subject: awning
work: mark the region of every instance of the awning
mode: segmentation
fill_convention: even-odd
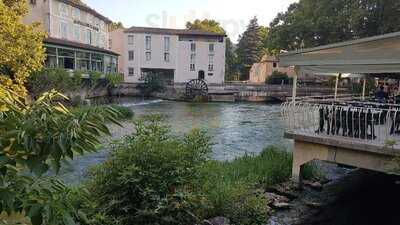
[[[299,72],[311,74],[347,73],[365,74],[388,73],[400,73],[400,32],[397,32],[378,36],[328,45],[285,53],[279,56],[280,66],[295,66]]]

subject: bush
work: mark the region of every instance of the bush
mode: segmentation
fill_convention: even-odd
[[[180,224],[184,225],[197,223],[195,213],[191,212],[201,204],[200,198],[192,192],[194,182],[198,176],[198,171],[209,158],[211,150],[208,137],[203,132],[195,131],[181,138],[172,136],[168,127],[161,124],[159,117],[152,117],[147,121],[141,120],[136,123],[136,131],[134,135],[126,137],[123,141],[114,145],[112,153],[106,161],[91,170],[87,187],[92,196],[92,201],[96,202],[96,210],[92,212],[93,224],[138,224],[142,225],[149,224]]]
[[[105,109],[101,115],[93,111],[89,111],[83,115],[78,115],[70,112],[57,101],[64,99],[64,96],[54,91],[44,94],[37,101],[27,104],[13,92],[0,88],[0,93],[6,94],[0,100],[0,180],[0,205],[1,213],[24,215],[30,219],[32,225],[71,225],[77,219],[81,220],[85,216],[71,205],[71,191],[62,183],[54,179],[48,179],[43,177],[52,167],[57,173],[63,162],[69,159],[73,159],[76,155],[95,151],[100,143],[100,136],[111,133],[104,123],[111,122],[116,122],[116,111],[110,108]]]
[[[266,84],[272,84],[279,85],[283,83],[285,84],[289,84],[290,83],[290,79],[287,74],[288,73],[284,73],[277,71],[273,71],[273,73],[269,76],[266,79]]]
[[[163,91],[165,88],[164,82],[159,76],[159,74],[155,73],[148,73],[145,78],[144,83],[140,84],[138,87],[144,96],[150,96],[152,93],[157,92]]]
[[[44,69],[40,71],[32,73],[28,80],[28,89],[30,93],[33,97],[37,97],[46,92],[48,92],[51,90],[56,90],[63,93],[73,91],[79,90],[81,86],[81,81],[82,73],[79,71],[74,71],[72,74],[63,69]]]

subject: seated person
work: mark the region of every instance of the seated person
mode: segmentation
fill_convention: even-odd
[[[384,87],[385,86],[380,86],[380,87],[377,92],[376,90],[375,97],[375,98],[378,102],[383,103],[384,103],[388,100],[389,96],[387,92],[385,92]]]

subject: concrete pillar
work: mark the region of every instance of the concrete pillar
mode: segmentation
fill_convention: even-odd
[[[299,67],[296,66],[294,70],[295,72],[295,74],[293,78],[293,82],[292,97],[292,101],[293,103],[296,102],[297,92],[297,83],[299,72]]]
[[[338,92],[339,76],[342,74],[338,74],[336,77],[335,86],[335,90],[334,99],[336,102],[337,98]]]
[[[363,81],[362,95],[362,99],[364,102],[365,98],[366,86],[366,78],[364,78]]]

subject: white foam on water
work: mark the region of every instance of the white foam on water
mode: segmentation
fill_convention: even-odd
[[[142,106],[148,105],[155,104],[163,102],[163,100],[152,100],[148,101],[137,102],[131,103],[133,102],[129,103],[124,103],[120,105],[127,107]]]

